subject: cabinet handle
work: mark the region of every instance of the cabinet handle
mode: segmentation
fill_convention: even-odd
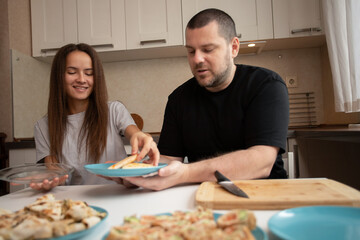
[[[111,43],[107,44],[92,44],[90,45],[94,48],[106,47],[110,47],[112,48],[115,46]]]
[[[54,56],[60,48],[45,48],[40,50],[41,54],[41,58],[42,57]]]
[[[315,27],[317,28],[311,28],[311,31],[314,32],[319,32],[323,30],[319,27]]]
[[[58,48],[45,48],[41,49],[41,52],[46,54],[48,52],[57,52],[60,48],[60,47]],[[90,44],[91,46],[95,48],[104,47],[111,47],[115,46],[111,43],[107,44]]]
[[[45,49],[41,49],[42,54],[43,53],[55,51],[55,52],[59,50],[61,48],[43,48]]]
[[[319,27],[314,27],[316,28],[309,28],[297,29],[291,30],[291,34],[301,33],[306,32],[319,32],[323,30]]]
[[[152,40],[144,40],[140,41],[140,44],[143,45],[153,43],[166,43],[166,39],[156,39]]]
[[[301,33],[306,32],[311,32],[311,28],[305,28],[301,29],[297,29],[291,30],[291,34]]]

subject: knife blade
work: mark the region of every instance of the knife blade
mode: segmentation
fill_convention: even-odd
[[[215,176],[217,180],[218,185],[219,184],[228,191],[233,194],[241,197],[248,198],[250,197],[242,190],[231,181],[231,180],[227,178],[222,174],[219,171],[215,171]]]

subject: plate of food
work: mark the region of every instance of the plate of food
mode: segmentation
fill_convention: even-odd
[[[94,206],[89,206],[86,202],[72,199],[56,200],[53,194],[46,194],[39,198],[34,202],[26,206],[22,209],[16,212],[4,211],[4,209],[0,215],[3,220],[2,223],[2,231],[0,231],[0,238],[7,239],[42,239],[65,240],[76,239],[88,235],[101,225],[102,225],[107,218],[108,212],[102,208]]]
[[[281,211],[270,218],[268,224],[269,230],[277,236],[283,239],[335,239],[360,239],[360,207],[330,206],[308,206],[306,207],[301,207],[288,209]]]
[[[111,227],[109,233],[104,236],[103,240],[130,239],[143,236],[153,237],[156,239],[211,239],[246,239],[267,240],[268,238],[264,231],[256,225],[256,219],[254,215],[251,211],[239,209],[233,210],[225,214],[213,213],[211,209],[206,209],[199,206],[196,210],[190,211],[178,211],[171,213],[165,213],[154,215],[144,215],[140,217],[132,216],[125,218],[123,225],[115,226]]]
[[[19,184],[29,184],[35,182],[41,182],[46,179],[51,180],[57,177],[61,177],[66,175],[70,176],[74,169],[70,166],[66,164],[58,163],[41,163],[37,164],[28,164],[6,168],[0,170],[0,180],[6,181]]]
[[[156,173],[159,169],[168,165],[164,163],[159,163],[157,167],[150,164],[139,162],[135,162],[137,155],[133,155],[126,158],[118,162],[114,163],[92,164],[85,165],[85,169],[90,172],[99,175],[110,177],[128,177],[143,176]]]

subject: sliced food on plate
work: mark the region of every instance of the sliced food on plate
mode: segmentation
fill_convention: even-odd
[[[106,239],[108,240],[127,239],[210,239],[238,239],[240,240],[255,239],[250,230],[256,229],[256,219],[253,213],[247,210],[233,210],[215,219],[212,210],[199,207],[196,210],[187,212],[177,211],[171,214],[149,215],[144,215],[139,218],[135,216],[125,217],[123,225],[115,226],[112,227]]]
[[[30,239],[53,238],[63,236],[91,228],[106,217],[106,212],[100,212],[89,206],[85,203],[87,202],[68,199],[62,200],[56,200],[53,194],[46,194],[39,198],[34,202],[15,212],[5,211],[0,211],[0,239]]]
[[[142,168],[146,168],[155,167],[151,164],[144,163],[138,162],[132,162],[134,163],[130,163],[122,167],[122,169],[127,169]]]
[[[139,162],[135,162],[136,158],[137,158],[137,154],[135,154],[123,159],[118,162],[114,164],[107,168],[110,169],[121,169],[119,168],[126,169],[140,168],[144,168],[155,167],[151,164],[150,164]]]

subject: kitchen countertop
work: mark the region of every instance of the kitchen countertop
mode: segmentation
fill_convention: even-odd
[[[331,126],[329,127],[306,128],[301,129],[297,129],[289,130],[288,136],[291,138],[302,139],[315,139],[325,141],[350,142],[348,143],[360,143],[360,127],[356,127],[352,128],[339,126]]]
[[[146,214],[156,214],[168,212],[192,210],[196,208],[195,195],[199,186],[198,184],[181,186],[175,187],[161,191],[153,191],[141,189],[127,189],[120,185],[112,184],[106,185],[88,185],[66,186],[58,186],[49,192],[54,194],[56,199],[63,199],[70,198],[76,200],[86,201],[90,205],[97,206],[105,209],[110,213],[103,227],[92,233],[91,236],[85,236],[80,239],[95,240],[102,239],[108,232],[111,226],[122,224],[124,217],[136,214],[138,216]],[[0,197],[0,208],[8,209],[13,211],[18,210],[31,203],[44,194],[29,188]],[[254,210],[257,221],[257,226],[267,233],[270,240],[275,238],[269,231],[267,224],[270,217],[280,211],[274,210]],[[224,213],[225,211],[221,210],[215,212]]]
[[[345,136],[343,135],[352,136],[356,136],[360,137],[360,127],[356,127],[350,128],[345,125],[338,126],[334,125],[336,126],[322,126],[310,128],[297,128],[289,129],[288,132],[288,137],[296,138],[297,137],[308,137],[327,136]]]
[[[18,139],[18,140],[10,142],[6,142],[5,145],[7,150],[14,149],[18,149],[35,148],[35,146],[36,148],[34,139],[25,139],[27,140]],[[155,133],[156,134],[151,134],[155,142],[158,143],[159,139],[159,134]],[[122,137],[122,139],[124,143],[124,145],[129,145],[130,143],[128,139],[124,137]]]

